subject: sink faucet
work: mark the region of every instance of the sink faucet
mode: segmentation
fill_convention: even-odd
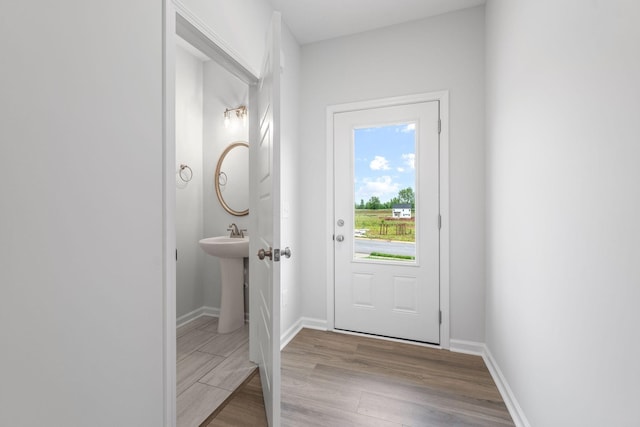
[[[232,223],[226,231],[230,231],[230,237],[233,238],[243,238],[245,229],[239,230],[236,224]]]

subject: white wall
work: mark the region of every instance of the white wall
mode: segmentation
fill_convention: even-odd
[[[304,234],[300,251],[304,276],[303,295],[305,317],[326,319],[327,245],[332,244],[331,232],[326,229],[326,181],[328,166],[326,162],[326,106],[334,104],[442,90],[450,90],[450,148],[451,338],[484,342],[484,134],[484,8],[473,8],[462,11],[352,36],[303,46],[302,51],[301,118],[300,149],[301,177],[301,230]]]
[[[640,3],[631,1],[489,1],[487,5],[487,231],[487,343],[531,426],[637,426],[640,376],[640,342],[638,338],[640,287],[640,169],[637,164],[640,157],[640,72],[639,39]]]
[[[204,172],[203,176],[204,188],[204,237],[210,237],[230,234],[228,230],[230,223],[235,223],[241,229],[249,229],[251,211],[248,216],[237,217],[226,212],[218,200],[215,191],[214,180],[216,166],[222,153],[231,143],[239,141],[248,141],[248,124],[245,128],[235,117],[228,128],[224,125],[224,112],[226,108],[236,108],[241,105],[247,105],[248,99],[248,86],[239,80],[214,61],[207,61],[204,66]],[[205,256],[203,267],[203,297],[202,306],[220,308],[220,293],[221,279],[218,257]],[[224,172],[233,179],[244,177],[248,180],[249,166],[248,161],[243,170],[233,170],[225,169]],[[247,290],[244,296],[249,296]]]
[[[302,315],[301,298],[301,282],[307,278],[300,279],[301,242],[305,237],[301,234],[303,222],[300,213],[301,192],[300,177],[302,167],[300,163],[299,113],[300,97],[300,48],[287,27],[283,23],[282,34],[282,54],[284,58],[284,65],[281,76],[281,87],[282,97],[281,112],[282,118],[281,141],[281,242],[283,247],[289,246],[292,251],[292,257],[281,261],[281,334],[287,332]]]
[[[265,45],[265,35],[271,18],[272,8],[267,0],[175,0],[191,12],[204,24],[215,33],[219,43],[231,53],[238,57],[245,66],[257,76],[261,70]]]
[[[176,316],[179,318],[203,306],[203,267],[205,254],[198,245],[198,241],[204,237],[203,232],[203,183],[206,179],[203,173],[203,62],[179,46],[176,50],[176,93],[175,97],[176,167],[176,240],[178,252],[178,259],[176,265]],[[186,183],[179,177],[180,164],[187,164],[193,172],[192,180]],[[183,176],[188,177],[189,171],[183,170]]]
[[[155,427],[163,425],[163,277],[162,2],[147,0],[133,2],[116,0],[107,2],[3,2],[0,37],[3,64],[0,73],[0,164],[3,176],[0,182],[0,353],[0,426],[120,426],[129,425]]]

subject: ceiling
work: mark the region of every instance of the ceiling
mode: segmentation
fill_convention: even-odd
[[[274,9],[282,13],[283,19],[300,44],[306,44],[328,39],[349,35],[437,15],[483,4],[486,0],[270,0]]]

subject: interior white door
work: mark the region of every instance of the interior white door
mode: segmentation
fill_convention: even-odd
[[[251,330],[251,358],[259,367],[267,418],[270,426],[280,426],[280,262],[275,262],[268,256],[270,249],[280,247],[280,87],[280,37],[281,19],[279,13],[274,13],[268,34],[265,58],[261,75],[258,85],[252,88],[251,118],[258,123],[252,127],[251,149],[250,153],[251,207],[250,215],[254,216],[253,223],[256,231],[250,230],[251,254],[250,262]],[[268,254],[262,260],[255,255],[262,249]]]
[[[335,208],[334,239],[335,269],[334,290],[335,328],[352,331],[438,344],[440,340],[439,265],[439,101],[431,101],[338,113],[334,113],[334,202]],[[411,187],[414,194],[415,211],[411,211],[411,203],[402,203],[392,196],[405,186]],[[414,184],[405,184],[409,171]],[[379,203],[388,205],[386,209],[376,209]]]

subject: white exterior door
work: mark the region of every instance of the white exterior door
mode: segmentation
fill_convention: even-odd
[[[281,19],[279,13],[274,13],[267,37],[266,55],[260,80],[257,86],[251,88],[251,107],[252,131],[250,156],[251,210],[255,230],[250,230],[250,253],[251,349],[251,358],[259,367],[268,422],[270,426],[280,426],[280,264],[269,256],[269,250],[280,247],[280,71],[280,35]],[[261,259],[256,256],[261,249],[265,251]]]
[[[439,101],[430,101],[338,113],[334,113],[334,204],[335,208],[334,237],[335,270],[334,287],[335,328],[345,330],[438,344],[440,339],[439,260]],[[400,209],[408,213],[403,218],[393,214]]]

